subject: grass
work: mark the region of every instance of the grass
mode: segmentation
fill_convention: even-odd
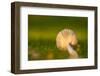
[[[28,43],[29,47],[29,52],[28,57],[29,55],[29,60],[41,60],[56,59],[67,59],[68,57],[68,53],[65,51],[60,51],[56,46],[56,42],[51,40],[35,40],[31,41]],[[88,55],[87,50],[87,44],[83,41],[79,41],[80,48],[79,49],[78,53],[81,59],[82,58],[87,58],[87,53]],[[40,55],[38,57],[34,57],[34,55],[32,55],[34,52],[35,51]]]
[[[59,59],[68,59],[68,53],[65,51],[60,51],[56,46],[56,37],[59,31],[63,30],[65,28],[69,28],[73,30],[74,30],[77,35],[80,47],[79,46],[79,50],[78,53],[80,58],[87,58],[88,56],[88,47],[87,42],[88,42],[87,38],[88,38],[87,22],[87,18],[85,17],[64,17],[60,16],[62,17],[54,16],[45,16],[33,15],[29,15],[28,18],[28,60],[42,60]]]
[[[29,60],[33,60],[35,58],[31,56],[33,55],[32,54],[33,50],[38,52],[40,55],[40,57],[36,59],[42,60],[40,59],[44,60],[45,59],[55,59],[53,58],[57,59],[61,59],[66,58],[67,55],[63,52],[62,52],[58,49],[57,49],[55,41],[49,40],[34,40],[36,41],[31,41],[34,43],[29,42],[30,48],[31,48],[30,52],[31,52],[29,55]],[[52,57],[48,57],[51,55],[52,55]],[[49,56],[49,54],[50,54],[50,55]]]

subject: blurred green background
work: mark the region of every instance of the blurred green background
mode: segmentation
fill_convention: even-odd
[[[72,29],[77,35],[80,47],[78,53],[80,58],[87,58],[88,56],[88,48],[87,44],[88,40],[87,41],[88,37],[88,18],[86,17],[80,17],[58,16],[51,16],[35,15],[28,15],[28,60],[40,60],[57,59],[67,59],[68,57],[68,56],[67,52],[63,51],[63,52],[58,49],[57,50],[56,43],[56,37],[58,33],[59,32],[64,29],[66,28],[68,29]]]

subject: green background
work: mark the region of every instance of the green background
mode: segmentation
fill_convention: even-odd
[[[63,52],[58,49],[57,50],[56,43],[56,37],[59,31],[60,32],[62,30],[66,28],[68,29],[72,29],[77,35],[80,47],[78,53],[80,58],[87,58],[88,52],[88,48],[87,44],[88,40],[87,41],[88,37],[88,18],[86,17],[80,17],[58,16],[51,16],[35,15],[28,15],[28,59],[31,60],[39,60],[56,59],[67,59],[68,57],[68,56],[67,52]]]

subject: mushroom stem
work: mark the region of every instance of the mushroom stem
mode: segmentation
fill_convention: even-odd
[[[79,57],[76,51],[72,48],[70,44],[67,46],[68,54],[69,52],[69,57],[70,59],[77,58]]]

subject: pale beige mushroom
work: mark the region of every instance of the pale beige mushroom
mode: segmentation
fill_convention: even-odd
[[[69,55],[69,58],[78,58],[79,57],[77,52],[72,46],[78,45],[77,44],[78,42],[77,37],[75,33],[75,32],[70,29],[63,29],[65,30],[60,31],[57,36],[56,39],[56,44],[58,49],[63,51],[67,51]]]

